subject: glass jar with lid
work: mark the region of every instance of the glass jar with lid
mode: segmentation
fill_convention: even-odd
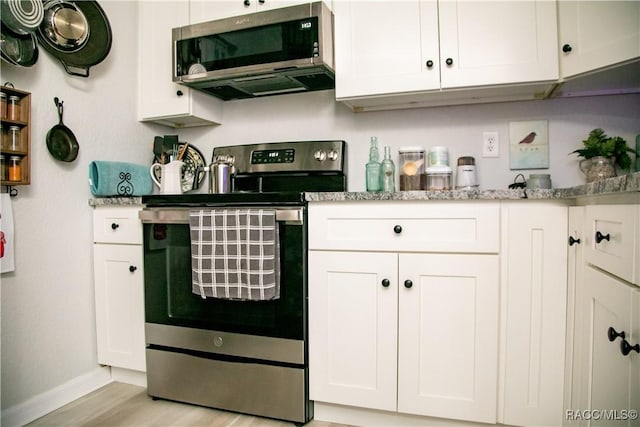
[[[18,96],[12,95],[14,96],[9,96],[8,100],[7,109],[7,119],[10,120],[19,121],[21,117],[20,116],[20,104],[21,98]]]
[[[5,181],[8,179],[8,168],[6,156],[4,154],[0,154],[0,180]]]
[[[7,149],[13,151],[18,151],[22,150],[21,137],[21,130],[19,126],[9,126],[7,138]]]
[[[424,148],[415,146],[417,147],[401,147],[399,150],[399,159],[398,163],[399,173],[399,191],[409,191],[424,190],[426,185],[425,168],[424,164],[425,158],[425,152]]]
[[[4,92],[0,92],[0,119],[5,120],[7,117],[7,94]]]
[[[22,160],[21,156],[17,156],[11,155],[13,156],[9,156],[8,171],[8,180],[16,182],[22,180],[22,169],[21,160]]]

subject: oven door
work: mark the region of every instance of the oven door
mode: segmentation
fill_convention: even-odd
[[[307,265],[306,248],[306,206],[294,207],[274,207],[279,227],[281,280],[279,299],[266,301],[242,301],[209,298],[205,299],[192,292],[191,247],[188,218],[189,208],[145,208],[140,214],[143,223],[144,243],[145,314],[147,323],[168,325],[235,333],[300,340],[306,340],[307,285],[306,276]]]

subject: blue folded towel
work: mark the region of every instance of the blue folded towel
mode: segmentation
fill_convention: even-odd
[[[94,161],[89,164],[89,178],[91,193],[95,196],[139,196],[152,194],[153,189],[153,185],[148,166],[139,165],[130,163],[106,161]]]

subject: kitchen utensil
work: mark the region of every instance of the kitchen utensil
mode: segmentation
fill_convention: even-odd
[[[403,166],[403,171],[405,175],[409,175],[412,176],[417,174],[418,170],[423,163],[425,162],[422,158],[421,160],[415,161],[417,162],[409,161],[405,162]]]
[[[182,169],[184,162],[178,160],[174,160],[169,163],[164,165],[157,163],[152,164],[150,168],[150,174],[153,181],[160,189],[160,194],[182,194]],[[156,177],[158,170],[161,177],[159,181]]]
[[[182,170],[182,187],[183,193],[193,190],[198,189],[205,177],[205,172],[204,170],[206,166],[205,159],[199,150],[194,145],[189,145],[181,159],[184,163]],[[165,155],[163,161],[162,154],[160,156],[156,155],[154,158],[154,163],[166,164],[170,159]],[[162,180],[158,169],[155,170],[155,177],[158,181]],[[180,150],[185,143],[178,143],[178,150]]]
[[[468,190],[476,188],[479,186],[478,184],[476,172],[475,159],[469,156],[457,158],[456,189],[461,189]]]
[[[74,52],[80,49],[87,41],[89,34],[89,24],[85,16],[79,8],[73,3],[65,1],[47,1],[44,16],[44,21],[41,27],[41,34],[50,42],[51,46],[60,51],[65,52]]]
[[[230,158],[221,158],[216,159],[209,167],[209,193],[216,194],[224,194],[232,192],[232,176],[234,172],[233,164]]]
[[[30,67],[34,65],[38,59],[39,51],[36,42],[36,37],[32,34],[23,35],[17,34],[3,26],[1,31],[0,42],[1,58],[10,64],[25,67]]]
[[[55,159],[66,162],[71,162],[75,160],[78,154],[79,149],[79,145],[75,136],[71,130],[63,124],[63,102],[56,97],[53,100],[57,108],[59,117],[59,123],[50,129],[46,136],[46,143],[49,151]]]
[[[21,35],[27,35],[35,31],[41,23],[44,15],[43,10],[43,3],[39,0],[2,0],[0,3],[0,16],[2,24],[14,32]]]
[[[83,77],[89,77],[90,67],[96,65],[104,60],[110,51],[112,43],[112,31],[107,17],[103,10],[96,1],[88,0],[81,1],[73,0],[49,0],[44,3],[45,14],[50,17],[54,15],[55,19],[44,19],[36,32],[38,40],[43,48],[61,63],[68,74]],[[73,23],[74,29],[65,28],[64,24],[59,28],[60,23]],[[83,28],[85,21],[87,28]]]

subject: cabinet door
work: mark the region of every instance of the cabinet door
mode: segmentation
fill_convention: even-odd
[[[438,8],[436,0],[388,1],[344,1],[334,2],[336,82],[336,99],[371,95],[420,91],[439,89],[438,32]],[[434,65],[427,67],[427,61],[431,61]]]
[[[144,302],[143,297],[143,251],[141,245],[121,245],[95,244],[94,249],[94,263],[98,362],[107,365],[141,371],[145,371]]]
[[[432,254],[400,254],[399,259],[399,321],[398,364],[398,412],[490,423],[496,423],[498,344],[499,264],[498,255]],[[408,287],[407,279],[413,283]]]
[[[397,303],[397,254],[385,253],[360,253],[311,251],[309,255],[309,329],[310,399],[319,401],[392,411],[396,411]]]
[[[621,338],[617,338],[611,343],[608,338],[608,330],[611,326],[618,332],[624,331],[627,336],[632,335],[631,341],[639,336],[631,328],[632,287],[587,265],[585,271],[583,310],[583,325],[582,374],[583,378],[580,409],[589,410],[617,410],[620,415],[621,410],[638,409],[638,406],[632,406],[630,391],[630,387],[636,387],[637,376],[632,378],[631,363],[634,359],[637,363],[638,354],[634,353],[624,356],[621,352],[620,346]],[[612,421],[606,418],[604,412],[601,420],[591,420],[585,425],[612,425]],[[624,420],[614,425],[632,425],[630,420]],[[636,400],[633,404],[638,405]]]
[[[442,88],[531,82],[557,79],[559,74],[558,68],[556,7],[555,2],[545,0],[509,1],[488,1],[448,0],[439,2],[441,84]]]
[[[579,408],[579,393],[583,379],[581,375],[581,351],[582,345],[580,340],[583,336],[582,327],[582,309],[584,273],[584,257],[585,237],[584,233],[585,215],[585,206],[580,206],[569,207],[568,228],[568,241],[567,300],[567,326],[565,368],[565,402],[566,408]]]
[[[566,329],[567,273],[567,207],[533,203],[513,203],[504,205],[502,214],[505,227],[503,231],[503,299],[506,303],[506,313],[503,323],[505,334],[504,385],[501,393],[504,399],[504,423],[511,425],[561,425],[564,418],[563,408]]]
[[[151,121],[174,127],[184,127],[220,123],[222,111],[222,101],[209,95],[190,89],[185,86],[173,83],[172,28],[189,24],[189,4],[187,0],[157,2],[141,1],[139,5],[139,57],[138,70],[139,76],[138,111],[139,121]]]
[[[560,59],[560,65],[562,77],[567,77],[626,61],[640,56],[640,1],[570,1],[564,0],[558,2],[559,35]],[[571,51],[566,51],[565,45],[569,46]]]

